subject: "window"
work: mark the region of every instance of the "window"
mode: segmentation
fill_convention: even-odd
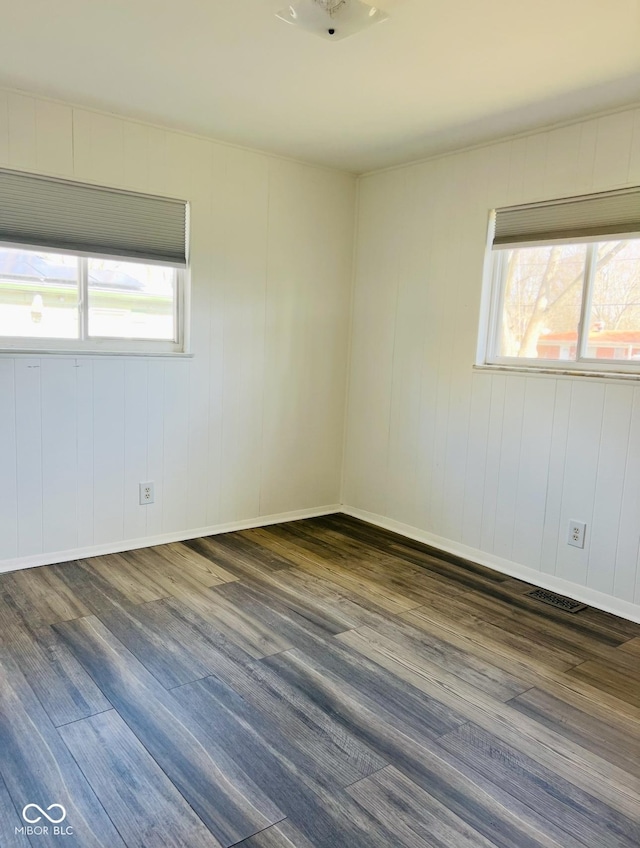
[[[0,347],[6,350],[63,350],[99,352],[165,353],[184,351],[184,284],[186,261],[186,203],[5,171],[0,171]]]
[[[640,372],[640,190],[636,189],[496,211],[491,261],[492,268],[488,331],[482,341],[481,362],[494,365],[603,372]]]
[[[62,345],[74,349],[86,343],[122,349],[144,350],[144,345],[109,345],[106,341],[126,340],[130,342],[158,341],[178,344],[178,271],[174,268],[93,257],[0,247],[0,336],[6,346],[19,347],[37,340],[45,349],[52,340],[66,340],[74,344]]]

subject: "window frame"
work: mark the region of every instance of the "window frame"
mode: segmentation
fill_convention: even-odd
[[[621,376],[640,379],[640,361],[615,359],[609,360],[586,356],[589,334],[585,330],[591,311],[596,271],[595,255],[599,244],[615,241],[640,239],[640,233],[605,234],[593,237],[558,239],[548,239],[511,244],[503,246],[494,246],[492,236],[495,224],[495,211],[491,214],[485,271],[484,301],[481,313],[481,324],[476,361],[476,366],[538,373],[583,374],[590,376]],[[577,334],[575,359],[552,359],[502,356],[498,354],[502,329],[504,288],[506,283],[504,271],[504,258],[509,251],[521,248],[552,246],[559,244],[587,244],[584,273],[582,283],[582,299]]]
[[[77,295],[78,323],[79,338],[66,338],[19,336],[0,336],[0,355],[27,354],[49,354],[94,355],[98,354],[115,355],[188,355],[188,290],[189,274],[188,267],[171,266],[167,263],[130,257],[59,249],[43,245],[25,245],[12,242],[0,241],[0,247],[28,251],[54,253],[77,258],[78,262]],[[137,338],[127,339],[119,337],[90,336],[88,332],[89,308],[88,265],[89,259],[101,259],[173,268],[175,274],[174,321],[175,335],[173,340]]]

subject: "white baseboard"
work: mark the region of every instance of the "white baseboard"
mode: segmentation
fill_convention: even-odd
[[[497,571],[572,598],[581,602],[629,620],[640,623],[640,606],[595,590],[522,565],[436,535],[409,525],[363,510],[343,505],[341,509],[342,513],[431,546],[435,548],[493,569]]]
[[[341,505],[335,504],[322,507],[292,511],[188,530],[135,539],[124,540],[116,542],[57,552],[39,554],[0,561],[0,573],[22,569],[65,562],[108,554],[112,554],[174,542],[178,542],[196,538],[275,524],[336,513],[341,511]]]
[[[0,573],[116,553],[223,533],[337,513],[342,513],[431,546],[435,548],[567,596],[615,615],[640,623],[640,606],[575,583],[533,569],[388,518],[356,508],[337,504],[317,508],[298,510],[165,534],[50,553],[39,554],[0,561]]]

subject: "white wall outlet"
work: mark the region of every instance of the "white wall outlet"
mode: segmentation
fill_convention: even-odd
[[[568,544],[580,548],[584,548],[585,544],[586,524],[581,522],[574,521],[570,521],[569,525]]]
[[[139,501],[140,505],[146,505],[154,503],[154,482],[141,482],[139,485]]]

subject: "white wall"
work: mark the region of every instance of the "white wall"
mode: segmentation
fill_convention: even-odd
[[[640,184],[640,109],[628,111],[367,177],[361,180],[344,498],[350,511],[480,560],[640,620],[640,386],[600,379],[574,379],[474,371],[488,211],[493,207]],[[569,519],[588,523],[586,548],[582,551],[565,544]]]
[[[608,381],[473,372],[488,209],[497,206],[640,183],[640,111],[630,111],[363,178],[360,193],[345,466],[342,459],[355,185],[352,177],[69,106],[0,90],[0,165],[191,200],[192,208],[193,359],[0,356],[0,570],[259,521],[278,515],[322,511],[340,503],[340,475],[344,471],[343,499],[349,511],[640,619],[640,387]],[[589,523],[585,551],[564,544],[569,518]],[[156,504],[145,508],[137,505],[139,481],[156,481]]]
[[[81,551],[126,548],[129,541],[193,535],[202,530],[292,511],[321,509],[338,503],[341,472],[355,190],[352,177],[57,103],[0,91],[0,165],[112,186],[187,199],[192,203],[192,359],[97,357],[0,357],[0,569],[63,559]],[[156,504],[138,506],[138,482],[155,480]]]

